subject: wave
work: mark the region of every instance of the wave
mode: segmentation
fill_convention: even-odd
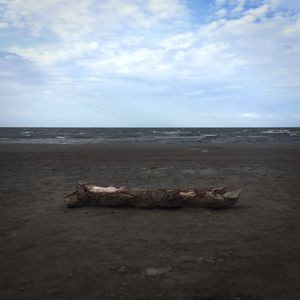
[[[27,137],[31,136],[31,133],[33,132],[29,131],[25,131],[20,133],[22,134],[20,135]]]
[[[294,136],[299,135],[295,132],[292,132],[288,129],[269,129],[271,130],[267,130],[261,131],[261,133],[268,134],[289,134],[290,136]]]
[[[43,143],[66,144],[101,143],[113,143],[117,142],[140,143],[169,143],[173,144],[196,143],[206,143],[210,144],[231,143],[274,142],[300,142],[300,128],[293,128],[232,128],[228,129],[224,128],[211,129],[191,128],[169,128],[161,129],[157,128],[145,129],[140,128],[134,129],[121,129],[84,128],[80,129],[66,128],[41,128],[35,129],[7,128],[0,128],[0,140],[1,144],[6,143]]]
[[[179,134],[189,133],[190,132],[179,130],[175,130],[177,131],[161,131],[162,134],[170,135],[174,135]]]

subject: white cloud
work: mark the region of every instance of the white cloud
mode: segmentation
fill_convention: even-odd
[[[3,49],[46,68],[57,68],[65,74],[59,78],[61,84],[73,82],[71,73],[68,68],[81,68],[81,72],[88,82],[92,78],[104,78],[108,81],[118,78],[137,78],[148,81],[185,82],[201,85],[211,85],[215,93],[220,93],[218,85],[224,86],[223,90],[227,91],[227,86],[242,86],[253,93],[258,92],[271,95],[278,84],[285,86],[295,85],[299,81],[300,45],[300,29],[299,14],[289,15],[278,13],[275,9],[279,5],[275,0],[261,1],[250,0],[257,3],[254,8],[248,8],[243,0],[218,1],[214,19],[207,25],[189,26],[187,19],[188,10],[184,1],[174,0],[159,1],[155,0],[108,0],[98,1],[90,0],[74,1],[48,0],[42,1],[0,0],[0,4],[5,3],[7,9],[4,13],[2,22],[9,25],[11,30],[17,29],[25,32],[29,30],[36,35],[36,42],[29,47],[18,44]],[[39,37],[43,38],[46,32],[48,37],[50,32],[51,39],[39,43]],[[181,26],[182,21],[186,21],[185,26]],[[188,90],[189,95],[196,94]],[[206,91],[197,94],[206,95]]]
[[[97,42],[94,41],[89,44],[90,49],[94,50],[98,48],[99,46]]]
[[[41,1],[31,0],[0,0],[0,3],[3,7],[3,12],[1,18],[0,29],[8,26],[26,32],[30,31],[35,36],[40,36],[45,32],[51,32],[60,39],[68,41],[72,40],[75,41],[94,33],[97,32],[99,36],[105,34],[109,31],[131,26],[145,28],[149,28],[165,20],[171,21],[176,21],[182,18],[187,14],[187,10],[182,0],[147,0],[143,1],[123,0],[82,0],[78,1],[68,0],[45,0]]]
[[[228,12],[227,9],[223,8],[219,10],[216,12],[216,16],[218,17],[222,17],[221,18],[226,16]]]
[[[72,1],[49,0],[41,1],[29,0],[25,1],[21,0],[0,0],[0,5],[3,5],[4,9],[2,16],[2,18],[10,27],[20,29],[18,30],[31,31],[32,35],[39,36],[46,30],[55,34],[60,38],[65,38],[70,39],[79,37],[87,33],[91,27],[94,20],[93,21],[90,5],[91,7],[92,0]]]
[[[89,43],[75,43],[64,45],[56,46],[58,45],[45,45],[38,47],[30,47],[26,48],[22,47],[11,47],[6,50],[10,51],[10,52],[18,55],[31,61],[32,62],[37,63],[43,65],[49,65],[65,61],[79,57],[88,54],[92,53],[98,48],[98,44],[95,42],[91,42]]]
[[[0,30],[6,28],[10,26],[8,24],[4,22],[0,22]]]
[[[148,10],[159,18],[163,19],[176,18],[184,17],[186,15],[187,11],[185,6],[182,1],[178,0],[163,0],[165,1],[157,0],[150,0],[146,1],[146,6]]]
[[[283,28],[282,33],[288,37],[288,36],[295,37],[297,36],[300,37],[300,18],[298,19],[296,19],[294,23],[288,24]]]
[[[176,35],[174,35],[160,42],[160,46],[168,50],[175,49],[181,49],[190,48],[195,42],[197,38],[197,36],[193,33],[195,32],[186,32],[188,33],[183,33]]]
[[[239,114],[240,117],[249,118],[259,118],[260,117],[259,114],[255,113],[248,112],[248,113]]]
[[[268,82],[262,84],[275,86],[278,81],[287,85],[295,82],[300,74],[296,66],[300,56],[299,38],[300,34],[299,17],[277,16],[266,17],[273,8],[270,1],[263,2],[255,8],[244,10],[240,16],[226,19],[222,18],[215,20],[208,24],[182,32],[181,27],[173,27],[174,32],[161,34],[160,29],[164,28],[163,24],[157,28],[153,25],[158,22],[167,19],[173,21],[186,15],[187,10],[184,6],[182,1],[159,1],[153,0],[143,1],[115,0],[96,2],[89,0],[84,0],[72,7],[67,14],[63,14],[63,9],[68,1],[49,0],[42,3],[33,1],[26,9],[24,2],[17,0],[11,0],[10,20],[16,19],[16,26],[30,26],[35,14],[44,15],[49,9],[56,13],[42,22],[40,26],[56,33],[62,40],[51,43],[28,47],[17,46],[7,48],[8,51],[36,63],[44,65],[56,65],[62,62],[71,62],[75,66],[83,67],[90,77],[110,75],[139,76],[144,79],[158,79],[199,80],[212,83],[221,80],[225,80],[227,85],[235,85],[235,80],[244,80],[246,85],[253,83],[260,79],[268,78]],[[125,33],[117,33],[111,23],[119,23],[124,26]],[[24,8],[24,20],[21,20],[15,9]],[[233,6],[241,5],[244,7],[245,2],[234,0]],[[75,40],[76,26],[83,27]],[[70,41],[66,37],[69,31],[75,33],[70,35]],[[83,12],[84,20],[79,15],[79,11]],[[108,20],[104,21],[104,15],[110,16]],[[219,0],[219,4],[222,8],[224,4]],[[94,35],[84,34],[92,31]],[[149,32],[149,26],[154,26]],[[129,23],[124,25],[125,20]],[[256,72],[255,77],[251,76]],[[102,33],[107,30],[107,34]]]

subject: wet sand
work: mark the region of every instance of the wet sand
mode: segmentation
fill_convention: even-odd
[[[299,215],[300,175],[300,146],[259,144],[253,145],[114,145],[0,145],[1,193],[0,228],[1,239],[0,248],[0,299],[243,299],[300,299],[300,219]],[[93,207],[68,209],[64,206],[63,197],[74,190],[74,185],[80,178],[97,185],[127,185],[133,187],[163,187],[218,186],[241,187],[243,191],[237,206],[226,210],[185,209],[148,209]]]

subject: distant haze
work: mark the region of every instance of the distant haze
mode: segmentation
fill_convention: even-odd
[[[153,0],[25,0],[0,0],[0,126],[139,127],[165,127],[278,126],[300,126],[300,4],[299,0]]]

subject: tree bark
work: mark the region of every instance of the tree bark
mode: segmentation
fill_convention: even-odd
[[[227,208],[233,206],[238,200],[242,189],[229,190],[223,187],[207,188],[198,187],[186,189],[132,189],[124,186],[118,187],[111,186],[107,187],[104,187],[89,185],[85,182],[81,181],[77,184],[77,190],[73,193],[65,197],[65,203],[69,209],[70,208],[87,205],[112,206],[118,207],[123,206],[146,208],[162,207],[169,208],[194,207],[215,208]]]

